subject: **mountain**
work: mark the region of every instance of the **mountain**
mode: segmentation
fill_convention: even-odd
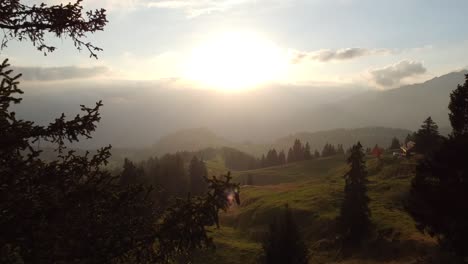
[[[340,128],[377,127],[391,127],[416,130],[427,116],[431,115],[441,128],[449,127],[447,112],[450,92],[463,82],[466,71],[447,74],[420,84],[409,85],[386,91],[379,91],[356,87],[329,87],[282,85],[275,85],[238,93],[226,93],[221,91],[196,89],[188,87],[176,87],[170,82],[111,81],[70,83],[66,82],[34,83],[29,82],[19,86],[25,91],[23,103],[14,107],[18,117],[44,124],[52,121],[63,112],[70,118],[79,113],[79,104],[91,106],[97,101],[103,99],[102,118],[92,139],[80,142],[79,148],[92,149],[110,144],[119,148],[147,148],[154,142],[161,138],[158,147],[162,152],[179,149],[178,144],[191,149],[198,148],[195,138],[204,146],[233,145],[240,149],[249,149],[250,153],[259,153],[264,151],[266,147],[253,151],[259,144],[243,144],[239,147],[237,142],[249,141],[269,146],[277,138],[300,131],[324,131]],[[176,137],[179,142],[163,136],[190,127],[204,127],[225,138],[218,138],[208,135],[211,142],[207,142],[203,137],[204,132],[189,131]]]
[[[445,128],[450,126],[448,118],[448,106],[450,93],[456,88],[458,84],[462,84],[468,71],[464,70],[459,72],[454,72],[429,80],[423,83],[404,86],[394,89],[386,91],[370,91],[349,97],[338,102],[330,104],[309,110],[306,114],[294,119],[290,126],[297,127],[303,124],[303,130],[318,129],[330,129],[338,127],[348,128],[374,126],[397,127],[412,130],[418,129],[424,120],[430,115],[436,123],[447,132]]]
[[[309,141],[312,151],[316,149],[320,151],[327,142],[335,145],[342,144],[345,148],[349,147],[359,141],[366,147],[372,147],[376,144],[383,147],[388,147],[393,137],[397,137],[402,141],[411,131],[403,129],[399,129],[382,127],[362,127],[364,128],[346,129],[338,129],[314,132],[305,132],[297,133],[282,137],[268,143],[260,144],[237,142],[227,140],[217,135],[206,128],[188,129],[169,134],[161,138],[157,143],[153,145],[151,152],[159,155],[183,151],[198,151],[207,148],[216,148],[229,147],[259,157],[263,154],[266,154],[269,149],[274,148],[287,151],[293,144],[295,139],[300,139],[304,144]]]

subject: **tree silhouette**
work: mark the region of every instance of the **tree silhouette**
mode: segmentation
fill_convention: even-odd
[[[6,47],[9,40],[16,39],[20,41],[27,40],[31,41],[34,46],[45,54],[48,52],[53,52],[56,48],[46,43],[45,38],[46,32],[60,38],[65,37],[71,38],[76,48],[80,50],[84,47],[89,51],[91,57],[97,58],[96,51],[102,50],[91,43],[85,41],[86,34],[102,31],[107,23],[106,10],[104,9],[89,11],[83,14],[82,0],[78,0],[74,3],[55,5],[49,6],[43,3],[31,6],[23,4],[18,0],[0,1],[0,28],[3,29],[4,37],[0,48]]]
[[[283,150],[282,149],[278,155],[278,164],[281,165],[286,163],[286,158],[285,154]]]
[[[462,260],[468,258],[468,203],[468,164],[466,158],[468,154],[468,123],[466,118],[468,111],[468,75],[463,86],[459,85],[450,95],[450,120],[453,130],[449,138],[443,141],[440,148],[435,150],[433,154],[424,158],[417,166],[416,175],[412,181],[408,203],[406,207],[416,222],[419,230],[437,238],[442,246],[456,253]]]
[[[416,144],[415,148],[417,152],[427,155],[427,154],[431,154],[440,146],[441,142],[441,137],[439,133],[437,124],[433,121],[431,117],[428,117],[423,123],[420,129],[415,133],[414,140]]]
[[[195,155],[190,162],[189,169],[190,189],[190,193],[196,195],[200,195],[205,193],[207,189],[207,184],[205,180],[208,176],[207,170],[205,164],[202,160],[199,160]]]
[[[314,152],[314,158],[320,158],[320,154],[318,150],[316,149]]]
[[[398,139],[399,138],[394,137],[391,142],[390,147],[389,145],[389,149],[399,149],[400,147],[400,143]]]
[[[312,156],[309,143],[307,142],[304,149],[304,153],[303,155],[305,160],[308,160],[312,158]]]
[[[367,175],[362,146],[359,141],[357,144],[352,147],[348,162],[350,169],[345,175],[344,199],[341,206],[340,214],[337,219],[338,227],[343,242],[347,245],[361,241],[368,233],[370,226],[370,211],[368,206],[369,200],[367,193]]]
[[[283,216],[278,220],[270,224],[269,232],[263,242],[263,248],[264,252],[260,262],[270,264],[281,264],[285,263],[296,264],[304,264],[308,263],[308,251],[306,246],[292,215],[292,213],[288,206],[286,205]]]

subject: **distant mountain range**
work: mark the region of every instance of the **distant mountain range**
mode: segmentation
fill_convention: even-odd
[[[380,127],[363,127],[365,128],[347,129],[338,129],[314,132],[304,132],[292,134],[288,136],[280,138],[267,144],[241,143],[228,140],[219,136],[205,128],[188,129],[176,132],[163,137],[153,146],[151,151],[146,151],[159,155],[181,151],[196,151],[208,148],[213,148],[230,147],[258,157],[266,153],[269,149],[273,148],[287,151],[292,145],[295,139],[300,139],[304,144],[308,142],[313,150],[317,149],[321,152],[323,146],[327,143],[336,145],[341,143],[346,148],[354,144],[358,141],[366,147],[372,147],[376,144],[385,148],[389,146],[393,137],[403,140],[411,131],[403,129],[399,129]]]
[[[60,83],[40,84],[28,83],[20,87],[25,91],[23,103],[15,107],[19,117],[43,124],[52,121],[64,111],[70,118],[78,113],[80,104],[93,105],[97,100],[103,99],[102,119],[92,139],[80,142],[79,148],[93,148],[110,144],[120,148],[149,148],[155,141],[159,152],[184,148],[195,149],[202,146],[225,145],[232,146],[253,153],[263,152],[269,146],[274,145],[275,140],[286,135],[304,131],[324,131],[340,129],[351,129],[363,127],[387,127],[416,130],[425,118],[432,116],[444,134],[449,133],[448,106],[450,92],[464,81],[464,76],[468,71],[450,73],[419,84],[409,85],[387,91],[367,90],[362,88],[278,86],[267,87],[246,92],[228,94],[213,90],[179,89],[156,82],[105,81],[98,83],[84,83],[74,84]],[[183,132],[183,128],[204,127],[216,134],[191,130]],[[319,147],[323,142],[318,140],[315,147]],[[233,143],[247,141],[252,143]],[[344,145],[349,141],[343,140]]]
[[[468,71],[461,71],[447,74],[427,81],[423,83],[404,86],[394,89],[386,91],[370,91],[349,97],[338,102],[319,107],[315,109],[305,112],[299,117],[292,119],[291,127],[300,127],[302,124],[302,130],[309,131],[314,128],[327,129],[331,129],[339,127],[344,128],[350,128],[372,126],[397,127],[412,130],[418,129],[423,121],[429,116],[438,124],[444,134],[449,133],[448,106],[450,93],[460,84],[464,82],[465,75]]]

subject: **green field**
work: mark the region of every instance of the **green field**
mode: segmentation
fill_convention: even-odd
[[[418,232],[412,219],[404,210],[404,203],[416,165],[416,160],[396,159],[387,156],[381,161],[368,157],[367,164],[369,176],[369,195],[371,199],[370,205],[374,227],[372,236],[350,254],[338,254],[338,248],[333,244],[335,220],[343,197],[344,175],[348,167],[343,156],[299,162],[275,167],[233,173],[234,181],[242,182],[249,173],[252,177],[254,185],[241,187],[241,205],[230,208],[228,212],[221,214],[222,227],[218,230],[214,229],[212,234],[217,247],[216,251],[199,252],[196,263],[255,263],[261,252],[261,240],[270,221],[279,214],[286,203],[292,210],[310,249],[311,263],[415,263],[417,259],[435,251],[436,245],[433,239]],[[208,163],[209,170],[219,172],[223,165],[218,161]]]

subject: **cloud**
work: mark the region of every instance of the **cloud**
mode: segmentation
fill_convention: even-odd
[[[158,1],[146,1],[146,6],[151,7],[169,9],[179,9],[184,10],[188,17],[192,18],[202,15],[221,11],[225,11],[239,5],[240,5],[253,0],[160,0]]]
[[[293,52],[291,62],[295,64],[303,62],[305,60],[310,60],[322,62],[337,61],[349,60],[354,59],[360,57],[374,55],[387,55],[393,53],[393,51],[389,49],[377,49],[355,48],[347,48],[335,50],[327,49],[317,50],[319,51],[305,52],[297,51]]]
[[[89,67],[66,66],[64,67],[13,67],[15,72],[20,73],[23,75],[21,79],[27,81],[52,81],[74,79],[85,79],[97,77],[106,73],[110,71],[108,68],[103,66]]]
[[[389,87],[394,86],[400,84],[402,79],[409,77],[426,73],[427,70],[421,62],[406,60],[404,60],[397,63],[383,67],[383,68],[372,70],[369,72],[371,77],[374,82],[380,86],[385,87]]]

